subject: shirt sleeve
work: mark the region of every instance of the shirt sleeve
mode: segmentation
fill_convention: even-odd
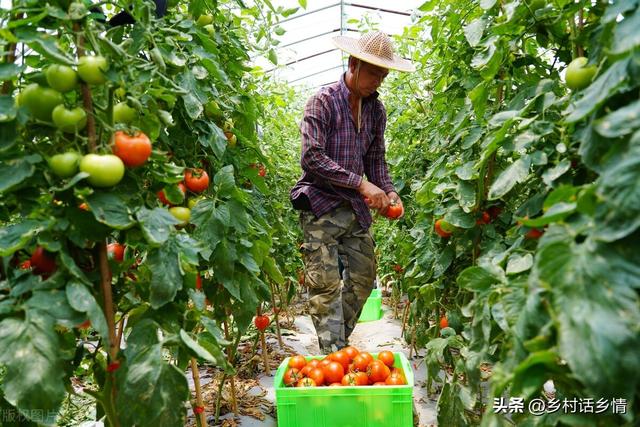
[[[348,171],[339,165],[326,154],[325,147],[330,128],[331,112],[328,106],[322,100],[319,96],[314,96],[310,98],[305,107],[303,118],[300,126],[302,139],[302,145],[301,166],[304,171],[326,180],[333,184],[343,187],[357,189],[362,181],[362,177],[352,172]]]
[[[385,159],[385,142],[384,135],[387,120],[386,111],[382,103],[378,102],[377,113],[378,117],[376,121],[377,124],[375,132],[374,138],[364,158],[364,165],[365,173],[370,182],[371,182],[387,193],[396,191],[392,183],[388,172],[388,168]]]

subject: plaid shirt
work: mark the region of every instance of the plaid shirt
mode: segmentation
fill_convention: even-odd
[[[308,100],[300,126],[302,137],[301,166],[303,170],[302,176],[289,193],[292,201],[304,194],[308,197],[314,215],[319,217],[346,202],[350,203],[361,226],[366,230],[372,223],[371,213],[362,196],[357,190],[365,173],[369,181],[387,193],[395,191],[390,179],[385,159],[385,149],[384,134],[387,119],[385,109],[376,92],[372,95],[362,100],[361,129],[359,134],[348,103],[349,91],[345,83],[343,75],[339,82],[322,89]]]

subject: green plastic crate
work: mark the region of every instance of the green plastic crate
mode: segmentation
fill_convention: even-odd
[[[358,322],[366,322],[378,320],[383,317],[382,304],[382,297],[380,289],[373,289],[372,293],[368,298],[363,308],[360,316]]]
[[[354,386],[306,388],[284,387],[283,378],[290,358],[285,359],[277,370],[274,382],[276,398],[278,427],[413,427],[413,415],[412,411],[413,399],[412,395],[414,379],[410,364],[403,353],[395,353],[395,366],[401,368],[407,381],[407,385],[397,386]],[[321,358],[325,356],[313,356],[306,359]],[[372,354],[376,359],[378,354]]]

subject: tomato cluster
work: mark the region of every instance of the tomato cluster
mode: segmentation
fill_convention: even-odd
[[[289,359],[286,372],[283,377],[283,381],[286,386],[297,387],[344,386],[365,386],[406,385],[406,379],[401,369],[394,367],[395,357],[391,351],[386,350],[381,352],[375,357],[367,352],[361,352],[353,346],[349,346],[328,355],[322,359],[316,358],[306,358],[301,355],[295,355]]]

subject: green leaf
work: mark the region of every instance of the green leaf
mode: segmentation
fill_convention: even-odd
[[[455,252],[453,246],[448,246],[443,250],[441,251],[438,257],[435,261],[433,265],[433,277],[437,278],[441,276],[445,273],[452,263],[455,256]]]
[[[136,216],[146,240],[153,246],[159,246],[166,242],[172,233],[175,233],[175,225],[179,224],[179,221],[164,208],[157,207],[151,210],[143,207],[137,211]]]
[[[71,274],[73,276],[77,279],[86,284],[91,284],[90,280],[87,277],[84,273],[76,264],[75,260],[65,251],[60,251],[60,258],[62,262],[65,267]]]
[[[468,93],[469,98],[472,102],[475,114],[478,119],[482,119],[484,115],[486,109],[489,93],[485,82],[482,82],[473,89]],[[467,140],[463,145],[463,148],[469,148],[469,144]],[[483,133],[476,128],[476,133],[478,137]]]
[[[156,425],[163,426],[184,425],[186,412],[183,403],[190,398],[187,380],[184,373],[175,366],[164,361],[162,347],[158,340],[158,325],[149,320],[144,320],[135,325],[127,340],[127,347],[125,351],[126,363],[117,372],[118,391],[116,401],[122,425]]]
[[[25,304],[31,310],[37,310],[50,316],[55,319],[56,323],[67,328],[73,328],[84,321],[84,316],[75,310],[69,305],[65,292],[55,289],[51,290],[43,290],[35,291],[31,297]]]
[[[109,335],[107,323],[103,311],[94,297],[86,286],[79,282],[69,282],[66,287],[66,295],[69,305],[75,310],[81,312],[86,313],[90,321],[92,326],[105,341],[108,340]]]
[[[602,136],[610,138],[617,138],[626,135],[631,134],[636,128],[640,127],[640,99],[603,117],[595,122],[594,129]]]
[[[522,218],[518,218],[525,226],[532,227],[541,227],[548,224],[561,221],[576,211],[577,205],[573,202],[569,203],[561,202],[550,207],[541,217],[529,219]]]
[[[66,394],[64,383],[65,371],[60,355],[60,341],[54,329],[54,320],[43,313],[36,310],[28,310],[24,319],[12,318],[6,318],[0,321],[0,347],[6,351],[0,351],[0,362],[6,370],[2,383],[2,389],[6,400],[21,411],[26,418],[37,417],[34,421],[48,425],[54,425],[57,412]]]
[[[572,236],[566,235],[563,241],[555,241],[542,247],[537,256],[530,282],[535,286],[544,286],[551,294],[551,303],[557,318],[558,339],[561,358],[567,361],[573,376],[587,386],[589,394],[606,398],[615,396],[631,399],[640,384],[640,360],[637,356],[637,350],[640,346],[640,336],[637,332],[637,327],[640,323],[640,301],[637,291],[640,287],[640,248],[635,238],[610,244],[598,243],[589,238],[579,245],[575,243]],[[556,232],[556,239],[563,237]]]
[[[468,267],[459,274],[456,280],[458,285],[463,288],[473,291],[483,291],[489,289],[494,284],[498,283],[499,279],[482,267],[474,266],[472,267]]]
[[[127,201],[117,193],[103,192],[96,192],[86,197],[87,203],[96,220],[101,223],[116,229],[123,230],[133,226],[135,222],[128,208]]]
[[[476,47],[481,40],[483,33],[486,27],[487,23],[484,17],[479,17],[481,18],[476,19],[464,27],[464,31],[465,37],[471,47]]]
[[[628,236],[640,227],[640,144],[617,162],[614,162],[603,171],[597,189],[597,193],[601,202],[597,205],[595,218],[598,225],[594,234],[595,238],[605,241],[611,242]]]
[[[582,96],[565,111],[566,119],[566,123],[573,123],[581,120],[598,108],[609,98],[620,90],[629,77],[627,70],[631,58],[626,58],[616,62],[585,89]]]
[[[0,66],[0,81],[4,81],[13,79],[19,76],[25,69],[25,65],[20,65],[12,63],[2,63]]]
[[[298,0],[298,2],[303,9],[306,9],[307,7],[307,0]]]
[[[438,4],[440,0],[426,0],[422,5],[418,7],[418,10],[425,12],[429,12],[433,10]]]
[[[286,281],[282,274],[275,261],[271,256],[266,256],[263,261],[262,267],[268,276],[275,282],[279,285],[281,285]]]
[[[521,255],[516,253],[510,256],[507,264],[506,273],[508,275],[512,275],[521,273],[530,269],[533,265],[533,256],[530,254]]]
[[[269,60],[272,64],[277,65],[278,63],[278,58],[276,53],[274,49],[269,49],[267,56]]]
[[[611,47],[612,54],[621,54],[633,49],[640,45],[640,31],[637,30],[640,26],[640,8],[638,8],[633,15],[625,17],[622,21],[618,23],[616,28],[614,29],[612,46]]]
[[[481,0],[480,3],[480,7],[485,10],[489,10],[490,9],[496,4],[497,0]]]
[[[216,190],[220,197],[221,196],[229,195],[235,187],[235,182],[233,172],[233,165],[227,165],[222,168],[218,171],[214,177],[214,183],[217,188]]]
[[[458,206],[453,206],[447,213],[444,217],[445,220],[454,226],[467,229],[472,228],[476,225],[474,215],[470,213],[465,212]]]
[[[34,164],[25,158],[19,158],[19,159],[4,161],[0,162],[0,194],[18,185],[34,174],[35,170]]]
[[[197,341],[190,337],[188,333],[181,328],[179,335],[182,342],[193,356],[199,359],[204,360],[211,363],[218,364],[222,364],[224,359],[220,360],[213,355],[207,350],[200,345],[199,345]]]
[[[170,302],[175,298],[178,290],[182,289],[183,279],[180,264],[180,254],[174,240],[168,240],[165,244],[157,248],[153,248],[149,253],[147,257],[147,262],[151,272],[150,297],[151,305],[155,310]]]
[[[0,123],[12,122],[16,118],[17,110],[15,103],[14,98],[8,95],[0,95]]]
[[[525,156],[520,158],[513,163],[502,172],[500,174],[494,182],[489,190],[488,199],[491,200],[499,199],[508,193],[516,184],[525,182],[529,174],[531,164],[531,160],[529,156]]]
[[[228,143],[227,139],[222,130],[213,122],[209,122],[208,124],[210,132],[204,135],[200,135],[198,139],[201,145],[211,148],[214,154],[218,159],[222,158],[226,147]]]
[[[544,182],[547,186],[552,186],[553,182],[566,173],[571,167],[571,161],[567,160],[564,160],[559,163],[548,169],[543,173],[542,178]]]
[[[59,63],[71,66],[75,65],[74,59],[70,56],[57,45],[57,38],[54,36],[43,32],[39,32],[31,27],[21,27],[15,30],[16,37],[17,37],[31,48],[38,53],[51,60],[55,63]]]
[[[5,226],[0,229],[0,256],[8,256],[12,254],[16,251],[22,248],[35,236],[43,231],[50,229],[54,223],[53,221],[44,221],[29,219],[23,221],[18,223]]]

